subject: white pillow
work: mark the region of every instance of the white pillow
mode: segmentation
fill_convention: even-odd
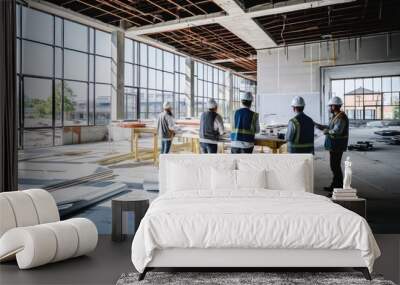
[[[236,170],[237,184],[237,188],[267,188],[267,173],[265,169],[261,170]]]
[[[307,161],[294,161],[288,158],[287,160],[283,159],[281,155],[278,155],[280,159],[272,157],[258,158],[250,160],[248,159],[238,159],[237,164],[239,170],[255,171],[261,169],[266,169],[267,183],[266,189],[294,191],[306,191],[310,183],[309,178],[309,169]]]
[[[167,175],[168,173],[167,182],[167,187],[168,191],[176,191],[199,190],[211,190],[211,177],[212,169],[232,170],[235,166],[235,161],[230,161],[225,163],[221,163],[215,162],[214,165],[204,165],[194,164],[187,161],[183,163],[173,162],[168,163],[167,168],[168,166]]]
[[[290,170],[286,171],[282,171],[281,169],[272,169],[268,170],[267,174],[268,188],[273,189],[279,190],[298,191],[306,191],[307,180],[305,163],[304,162],[291,165]]]
[[[236,170],[226,169],[222,169],[212,168],[211,173],[211,188],[213,191],[224,190],[231,191],[236,189]]]
[[[237,190],[245,188],[247,189],[262,188],[266,188],[267,184],[266,175],[266,170],[237,170],[221,169],[213,168],[211,171],[211,189],[218,192],[225,191],[230,191]]]

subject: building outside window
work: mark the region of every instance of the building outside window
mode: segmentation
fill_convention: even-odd
[[[400,90],[400,76],[381,76],[379,77],[372,77],[331,80],[331,90],[332,96],[339,96],[344,102],[343,109],[351,120],[379,120],[386,119],[391,120],[396,119],[400,119],[400,100],[399,96]]]
[[[186,58],[182,56],[142,43],[126,38],[125,45],[125,119],[154,119],[162,110],[162,106],[164,102],[169,101],[173,106],[173,113],[176,118],[185,117],[188,115],[190,102],[189,94],[185,93],[186,71]]]
[[[228,102],[229,98],[226,98],[226,72],[223,70],[200,62],[194,61],[194,100],[195,104],[194,109],[194,113],[196,117],[199,117],[201,113],[205,111],[207,102],[210,98],[214,98],[217,102],[219,107],[218,112],[226,119],[228,115]]]
[[[62,137],[63,127],[103,125],[109,123],[111,110],[111,37],[109,33],[43,12],[23,6],[17,4],[17,80],[19,147],[48,146],[63,144]]]
[[[252,109],[255,110],[256,108],[256,97],[255,99],[256,91],[256,82],[233,74],[232,77],[232,102],[233,110],[235,110],[241,106],[241,96],[246,92],[250,92],[253,94],[254,98],[252,106]]]

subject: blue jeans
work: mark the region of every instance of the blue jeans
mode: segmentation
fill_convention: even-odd
[[[201,152],[204,153],[217,153],[218,147],[218,145],[216,144],[204,143],[200,143]]]
[[[161,154],[165,154],[169,153],[171,146],[172,141],[170,140],[162,140],[161,143]]]

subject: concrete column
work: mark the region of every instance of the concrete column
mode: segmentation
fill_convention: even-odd
[[[193,117],[195,116],[195,97],[194,99],[195,92],[194,87],[195,89],[194,78],[194,65],[195,67],[194,60],[191,58],[187,57],[186,60],[186,91],[188,92],[190,100],[189,114],[187,114],[188,116]]]
[[[113,120],[123,120],[125,116],[124,111],[125,108],[124,103],[124,58],[125,54],[124,47],[125,33],[121,31],[113,31],[112,34],[112,83],[111,118]]]

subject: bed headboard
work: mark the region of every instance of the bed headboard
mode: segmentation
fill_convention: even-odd
[[[277,169],[278,172],[285,174],[285,179],[295,179],[294,177],[290,177],[290,171],[294,165],[301,165],[304,169],[305,191],[313,193],[314,187],[314,183],[313,156],[310,154],[168,154],[164,155],[160,155],[159,174],[159,185],[160,195],[168,191],[168,163],[182,163],[189,166],[193,165],[193,169],[197,166],[209,166],[210,168],[217,163],[225,162],[234,162],[236,169],[241,165],[252,165],[256,168],[258,163],[258,165],[265,165],[270,169]]]

